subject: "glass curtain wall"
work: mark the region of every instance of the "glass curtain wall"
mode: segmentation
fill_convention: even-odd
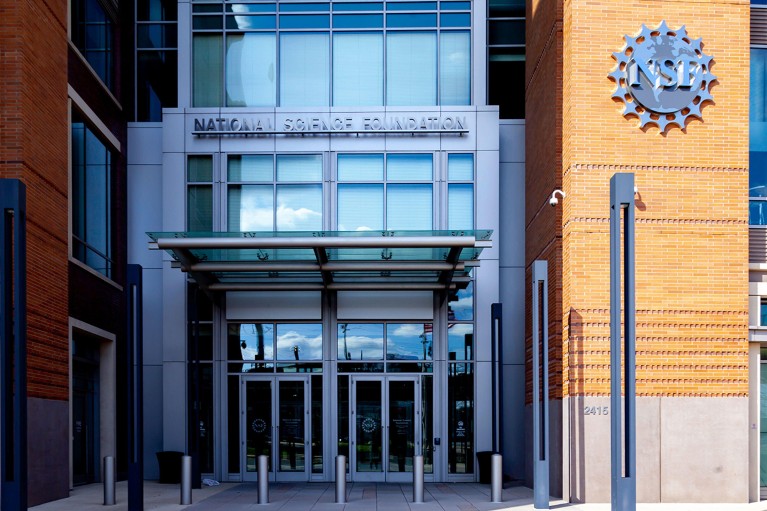
[[[72,249],[74,257],[105,276],[111,278],[113,269],[112,232],[112,153],[93,131],[87,125],[77,111],[73,111],[71,129],[72,193]]]
[[[193,107],[231,106],[254,107],[293,106],[297,107],[356,106],[467,105],[471,103],[470,52],[471,2],[450,1],[438,2],[409,2],[217,3],[197,1],[193,5]]]

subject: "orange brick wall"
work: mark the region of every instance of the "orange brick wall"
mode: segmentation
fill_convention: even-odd
[[[30,397],[68,400],[68,360],[69,356],[67,300],[68,172],[67,71],[67,0],[0,0],[0,165],[0,178],[20,178],[27,186],[27,246],[28,392]]]
[[[572,1],[563,2],[532,2],[529,11],[527,105],[527,127],[527,265],[537,258],[549,258],[551,287],[552,372],[561,371],[561,380],[552,381],[552,396],[609,395],[609,179],[615,172],[634,172],[639,191],[636,207],[637,394],[648,396],[746,396],[748,392],[747,343],[748,170],[749,6],[747,1]],[[615,84],[606,77],[616,66],[611,54],[624,48],[623,34],[637,34],[643,23],[655,28],[664,18],[672,29],[685,24],[691,37],[703,39],[703,52],[714,57],[713,73],[719,78],[712,90],[715,102],[703,108],[703,121],[691,120],[685,132],[673,126],[662,136],[654,126],[640,131],[637,120],[622,117],[622,103],[611,99]],[[548,194],[558,186],[568,194],[554,212],[547,204]],[[540,34],[554,34],[546,44]]]

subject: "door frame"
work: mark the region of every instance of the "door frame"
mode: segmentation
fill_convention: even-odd
[[[396,381],[408,381],[413,382],[414,436],[414,455],[422,455],[421,406],[422,401],[421,390],[421,375],[390,375],[350,374],[350,427],[349,431],[350,447],[349,474],[351,481],[387,482],[412,482],[412,472],[392,472],[388,471],[389,449],[389,409],[390,405],[389,382]],[[357,384],[361,381],[381,381],[381,413],[380,424],[382,432],[381,447],[381,472],[360,472],[356,471],[357,463],[357,451],[356,447],[357,433]]]
[[[269,458],[269,480],[273,482],[304,481],[309,481],[311,474],[311,397],[310,374],[302,375],[247,375],[243,374],[240,378],[240,436],[241,440],[240,451],[241,465],[240,469],[242,481],[257,481],[257,471],[247,472],[247,434],[248,430],[247,419],[247,381],[266,381],[270,383],[271,403],[271,416],[272,424],[268,426],[272,430],[271,451]],[[304,385],[304,471],[300,472],[282,472],[278,470],[279,464],[279,426],[280,422],[279,389],[280,383],[302,381]]]

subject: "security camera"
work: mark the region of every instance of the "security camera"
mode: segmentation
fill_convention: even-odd
[[[563,200],[566,196],[566,193],[559,189],[555,189],[552,193],[549,200],[549,206],[554,207],[559,203],[559,199],[557,198],[557,194],[559,194]]]

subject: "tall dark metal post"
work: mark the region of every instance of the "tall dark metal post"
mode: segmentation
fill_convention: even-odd
[[[26,191],[23,183],[15,179],[0,179],[0,376],[0,449],[0,509],[10,511],[27,511],[27,392],[26,345]]]
[[[128,264],[126,273],[127,279],[126,284],[127,324],[126,333],[128,354],[127,358],[128,422],[128,511],[143,511],[144,507],[143,496],[144,463],[143,456],[143,337],[142,266],[134,264]]]
[[[635,219],[634,206],[634,173],[615,173],[610,181],[610,291],[611,357],[611,500],[613,511],[636,511],[636,444],[635,385],[635,295],[634,250]],[[621,226],[623,226],[623,246],[621,251]],[[623,294],[621,294],[621,269],[623,274]],[[620,357],[622,343],[624,356]],[[623,331],[621,331],[621,319],[623,319]],[[623,357],[623,372],[621,365]],[[621,254],[623,261],[621,268]]]
[[[500,453],[503,451],[503,413],[499,411],[502,410],[503,396],[503,364],[502,341],[502,303],[493,303],[491,306],[491,328],[492,350],[492,391],[493,413],[492,436],[492,451]]]
[[[533,431],[534,489],[534,509],[549,509],[550,490],[549,467],[549,386],[548,357],[548,263],[544,260],[535,260],[532,267],[532,327]]]

